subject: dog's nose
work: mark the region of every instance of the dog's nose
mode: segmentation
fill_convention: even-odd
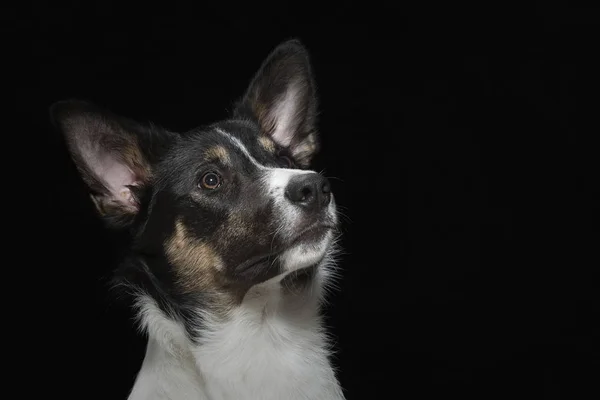
[[[316,173],[309,173],[293,176],[288,183],[285,192],[285,196],[293,203],[307,209],[315,211],[320,210],[328,205],[331,200],[331,188],[328,179],[321,175]]]

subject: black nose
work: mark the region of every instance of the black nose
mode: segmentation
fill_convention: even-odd
[[[293,203],[308,209],[315,211],[320,210],[328,205],[331,200],[331,189],[329,181],[322,175],[315,173],[306,173],[293,176],[288,183],[285,192],[285,196]]]

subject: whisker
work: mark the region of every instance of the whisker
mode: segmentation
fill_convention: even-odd
[[[344,183],[346,182],[342,179],[338,177],[334,176],[324,176],[328,179],[331,180],[335,180],[339,181],[343,183]]]
[[[274,252],[273,251],[273,249],[274,241],[277,236],[284,227],[285,226],[281,221],[278,226],[272,234],[272,239],[270,245],[270,253]]]

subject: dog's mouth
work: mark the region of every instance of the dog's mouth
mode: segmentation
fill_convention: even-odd
[[[303,230],[295,236],[286,249],[292,247],[301,243],[309,243],[316,242],[322,239],[326,234],[328,232],[336,228],[334,224],[328,223],[319,222],[311,225]]]
[[[267,254],[249,258],[237,266],[236,273],[243,274],[253,270],[262,269],[269,269],[267,268],[258,268],[261,267],[268,267],[269,265],[273,266],[275,264],[277,257],[287,250],[302,243],[307,244],[317,243],[324,238],[327,233],[335,228],[335,224],[319,222],[313,224],[299,232],[294,238],[283,245]]]

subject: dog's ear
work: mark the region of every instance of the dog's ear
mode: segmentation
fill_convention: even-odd
[[[280,145],[287,148],[298,163],[303,166],[308,166],[313,156],[319,148],[316,123],[317,113],[317,100],[316,89],[312,73],[308,52],[298,40],[289,40],[276,47],[263,63],[251,82],[244,96],[236,108],[235,113],[237,117],[250,117],[257,120],[262,131],[268,134]]]
[[[174,134],[152,126],[145,127],[133,121],[116,115],[87,102],[76,100],[68,100],[55,103],[50,108],[50,115],[53,123],[64,135],[69,152],[90,192],[98,211],[114,223],[125,222],[131,219],[139,210],[138,191],[151,180],[153,164],[169,145],[174,138]]]

